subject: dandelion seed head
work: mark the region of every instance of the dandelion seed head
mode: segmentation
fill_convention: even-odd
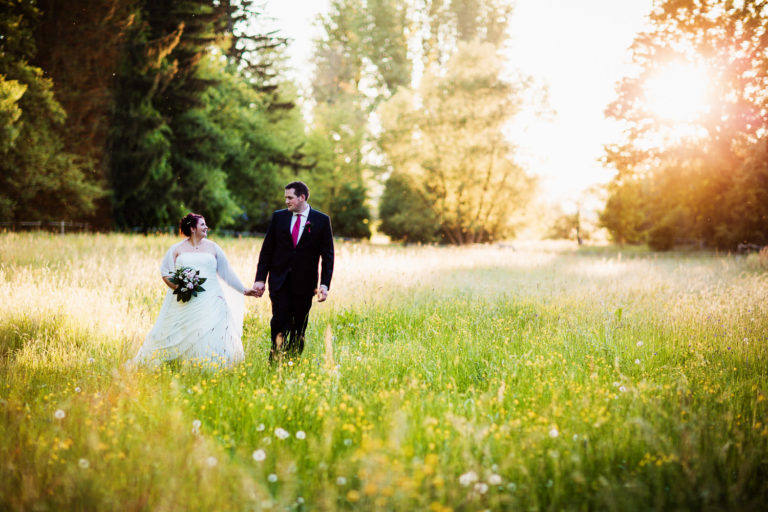
[[[206,464],[210,467],[215,467],[218,463],[217,459],[213,456],[209,456],[206,460]]]
[[[279,438],[280,439],[285,439],[289,437],[290,436],[289,432],[284,429],[278,426],[275,430],[275,436]]]
[[[347,481],[345,477],[341,476],[339,476],[338,478],[337,476],[336,483],[337,485],[342,486],[346,485]]]
[[[80,458],[78,462],[79,467],[83,469],[88,469],[90,466],[90,464],[88,460],[84,458]]]
[[[487,484],[482,482],[479,482],[474,485],[474,490],[479,494],[484,494],[488,491],[488,487],[489,488]]]
[[[266,454],[264,450],[262,449],[257,449],[259,450],[255,450],[252,454],[252,457],[255,461],[260,462],[265,460],[266,458]]]
[[[549,432],[549,436],[552,438],[556,438],[559,436],[559,432],[557,428],[553,427],[554,428],[551,428]]]
[[[302,440],[306,438],[306,433],[303,431],[300,430],[295,433],[297,439],[301,439]]]
[[[278,477],[275,473],[271,473],[267,478],[270,483],[274,483],[278,481]]]
[[[496,474],[491,474],[488,479],[488,483],[491,485],[501,485],[502,483],[502,478],[500,475]]]
[[[473,471],[470,471],[463,474],[459,477],[459,483],[463,486],[468,486],[473,483],[478,481],[478,477],[477,473]]]
[[[61,419],[65,418],[66,414],[64,410],[62,409],[57,409],[54,413],[54,417],[57,419]]]

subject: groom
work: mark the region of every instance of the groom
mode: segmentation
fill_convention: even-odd
[[[307,185],[300,181],[295,181],[285,186],[285,199],[286,209],[275,211],[272,215],[260,253],[253,290],[255,296],[261,297],[265,290],[265,282],[269,282],[269,294],[272,305],[270,363],[281,351],[293,355],[300,355],[304,348],[304,337],[313,296],[317,294],[318,302],[326,301],[333,271],[334,249],[331,224],[328,216],[311,208],[307,202],[310,194]],[[318,267],[321,258],[322,262],[318,285]]]

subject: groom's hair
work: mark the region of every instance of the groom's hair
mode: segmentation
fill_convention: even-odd
[[[309,189],[307,185],[301,181],[294,181],[285,186],[286,190],[290,189],[294,189],[294,191],[297,197],[303,195],[304,195],[306,200],[308,200],[310,194]]]

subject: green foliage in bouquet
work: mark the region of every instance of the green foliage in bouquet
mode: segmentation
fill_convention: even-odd
[[[201,285],[208,279],[199,276],[200,271],[190,267],[179,267],[169,279],[170,282],[179,286],[172,293],[177,296],[177,301],[188,302],[193,297],[199,295],[197,294],[206,290]]]

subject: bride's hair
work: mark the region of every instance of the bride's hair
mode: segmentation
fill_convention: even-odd
[[[186,236],[190,236],[192,228],[197,226],[199,220],[203,218],[203,216],[198,214],[193,213],[189,213],[179,221],[179,228],[181,232]]]

